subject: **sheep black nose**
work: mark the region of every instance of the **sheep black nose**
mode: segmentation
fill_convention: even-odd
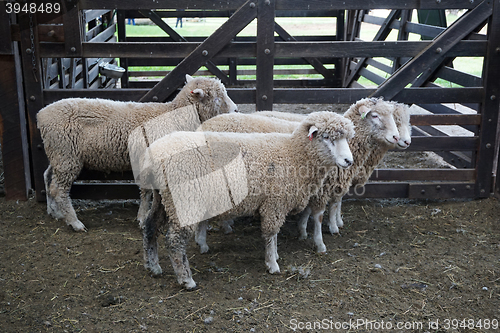
[[[347,165],[347,166],[351,166],[353,163],[353,161],[349,159],[347,159],[346,157],[345,162]]]

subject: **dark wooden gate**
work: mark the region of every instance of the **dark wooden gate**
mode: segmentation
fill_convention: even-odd
[[[230,97],[238,104],[255,104],[257,110],[271,110],[274,104],[325,104],[352,103],[366,96],[378,96],[420,106],[428,114],[412,116],[414,135],[410,150],[435,151],[457,169],[397,169],[377,170],[361,196],[425,198],[488,197],[494,190],[498,145],[496,141],[500,91],[500,1],[441,0],[377,1],[234,0],[228,1],[111,1],[82,0],[62,3],[62,15],[9,15],[1,7],[2,29],[0,48],[1,94],[7,105],[2,110],[2,151],[5,168],[5,185],[8,198],[25,198],[27,189],[35,188],[37,200],[44,200],[43,172],[47,164],[34,116],[43,106],[63,98],[74,97],[97,97],[121,100],[162,102],[171,99],[183,82],[185,74],[206,74],[199,68],[204,67],[227,86]],[[105,175],[85,173],[79,178],[105,180],[124,179],[129,181],[74,184],[73,198],[129,198],[137,196],[137,187],[130,182],[130,175]],[[183,17],[228,17],[227,21],[209,37],[183,37],[162,19],[177,16],[176,9],[185,9]],[[276,17],[297,17],[301,16],[334,17],[337,22],[327,36],[293,36],[276,22]],[[446,9],[465,9],[466,13],[449,27],[412,22],[411,17],[413,9],[442,13]],[[148,18],[165,32],[165,37],[127,37],[124,21],[128,18]],[[274,66],[280,64],[305,64],[319,77],[312,79],[280,80],[273,78],[279,71]],[[484,57],[482,76],[474,76],[454,69],[453,60],[458,57]],[[116,59],[129,71],[118,83],[99,72],[99,63]],[[377,24],[381,27],[372,41],[359,39],[363,23]],[[469,136],[449,136],[435,125],[458,125],[470,132]],[[253,66],[256,79],[242,81],[238,77],[242,65]],[[255,37],[239,37],[238,33],[257,18],[257,32]],[[175,66],[171,70],[142,72],[133,69],[142,66]],[[375,17],[366,9],[391,9],[387,17]],[[448,103],[459,104],[471,112],[464,114],[450,107]],[[446,88],[436,83],[437,78],[456,84]],[[398,31],[397,41],[387,41],[390,31]],[[360,84],[360,78],[366,78],[376,85],[366,87]],[[139,80],[145,76],[163,76],[161,80]],[[381,57],[391,59],[391,66],[381,62]],[[422,36],[419,40],[409,40],[410,34]]]

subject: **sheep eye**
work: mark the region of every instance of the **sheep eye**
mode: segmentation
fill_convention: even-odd
[[[373,119],[375,119],[379,117],[378,114],[374,113],[371,114],[371,115]]]
[[[325,133],[322,135],[324,139],[329,139],[329,135],[326,133]]]

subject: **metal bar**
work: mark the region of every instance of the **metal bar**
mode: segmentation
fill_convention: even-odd
[[[7,55],[13,55],[13,46],[11,36],[11,28],[10,15],[7,13],[6,2],[1,0],[0,5],[0,31],[3,31],[0,35],[0,54]]]
[[[197,70],[208,60],[215,55],[238,33],[257,16],[257,11],[254,3],[249,0],[241,7],[219,28],[178,65],[163,79],[142,98],[141,101],[164,101],[185,81],[185,74],[192,74]]]
[[[256,110],[272,110],[273,104],[273,74],[275,49],[274,45],[275,17],[275,0],[257,0],[258,7],[257,12],[257,23],[256,74],[257,85],[256,88]]]
[[[81,57],[82,52],[83,32],[82,15],[81,11],[79,7],[79,2],[71,3],[66,1],[61,3],[65,11],[63,18],[64,38],[65,42],[64,44],[66,56],[70,56]]]
[[[451,26],[433,40],[431,44],[427,47],[418,55],[404,65],[393,75],[382,84],[372,96],[382,96],[387,99],[392,99],[409,83],[413,81],[418,77],[419,82],[423,81],[432,74],[432,73],[445,58],[450,56],[447,52],[461,40],[474,30],[475,27],[480,24],[490,16],[492,12],[492,5],[490,1],[485,0],[472,10],[461,17]]]

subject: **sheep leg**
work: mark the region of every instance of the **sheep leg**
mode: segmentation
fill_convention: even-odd
[[[46,192],[47,208],[47,213],[51,216],[57,219],[62,218],[63,218],[62,214],[59,213],[59,209],[56,203],[51,191],[50,190],[52,182],[53,172],[52,166],[50,164],[44,173],[44,180]]]
[[[335,198],[335,199],[330,201],[329,206],[329,225],[328,223],[330,233],[332,234],[339,233],[339,229],[338,228],[339,224],[342,225],[343,227],[343,223],[340,217],[340,210],[341,198],[339,199]],[[338,219],[340,219],[340,223],[338,221]]]
[[[178,224],[170,223],[168,232],[166,238],[167,249],[178,283],[188,290],[192,290],[196,288],[196,284],[192,277],[186,252],[186,248],[190,233],[189,227],[178,229]]]
[[[337,215],[336,220],[337,227],[342,228],[344,225],[341,215],[341,203],[342,203],[341,199],[337,202],[338,206],[336,210]]]
[[[85,231],[87,230],[84,224],[77,218],[76,213],[72,205],[69,194],[73,181],[76,179],[82,168],[81,166],[76,166],[68,170],[63,170],[62,172],[56,168],[48,168],[44,174],[44,178],[47,174],[46,181],[49,185],[49,189],[46,189],[47,195],[53,198],[51,201],[51,212],[47,211],[57,219],[63,219],[67,225],[72,226],[75,231]]]
[[[307,239],[307,223],[312,210],[310,206],[307,206],[305,210],[302,212],[298,222],[299,236],[299,240],[303,240]]]
[[[234,220],[230,219],[232,220],[223,221],[222,224],[222,228],[225,234],[229,234],[233,232],[232,226],[234,225]]]
[[[277,261],[277,232],[276,234],[272,234],[264,236],[266,252],[265,255],[265,262],[267,269],[268,270],[270,274],[280,273],[280,269],[278,264]]]
[[[146,269],[151,271],[154,276],[162,275],[162,270],[159,264],[158,253],[158,244],[157,240],[159,232],[159,227],[162,221],[166,220],[166,215],[165,210],[161,202],[161,198],[156,189],[153,193],[153,202],[150,210],[144,221],[142,229],[143,230],[144,266]]]
[[[200,246],[200,253],[203,254],[208,252],[209,248],[206,242],[207,231],[208,227],[208,223],[206,220],[199,223],[195,231],[195,239],[196,243]]]
[[[314,211],[313,213],[314,227],[314,235],[313,237],[316,248],[318,253],[326,253],[326,247],[323,241],[322,232],[322,226],[323,216],[325,209],[323,208],[324,209],[319,209]]]
[[[142,230],[144,223],[144,221],[148,214],[150,207],[150,203],[152,199],[152,190],[146,189],[141,189],[140,192],[140,205],[138,210],[137,219],[139,221],[139,225]]]

